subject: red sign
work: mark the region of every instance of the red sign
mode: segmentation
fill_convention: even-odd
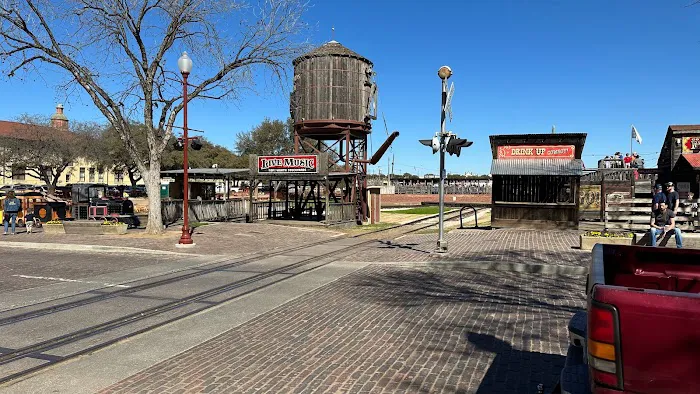
[[[497,158],[501,159],[504,158],[539,158],[543,159],[560,158],[574,159],[575,146],[571,145],[519,145],[517,146],[498,146]]]
[[[261,173],[283,172],[290,173],[318,173],[318,157],[314,155],[293,155],[291,156],[258,156],[258,172]]]
[[[695,152],[699,150],[700,150],[700,137],[694,136],[696,137],[684,137],[683,140],[683,152]]]

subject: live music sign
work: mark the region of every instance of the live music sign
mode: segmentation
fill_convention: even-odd
[[[290,156],[258,156],[257,160],[258,172],[261,173],[318,173],[318,156],[314,155],[292,155]]]
[[[574,145],[518,145],[516,146],[499,146],[497,152],[497,158],[500,159],[553,159],[551,158],[571,159],[575,159],[575,149]]]

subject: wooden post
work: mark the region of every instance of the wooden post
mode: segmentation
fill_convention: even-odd
[[[326,191],[325,194],[325,219],[327,223],[330,211],[330,187],[328,177],[326,177],[325,182]]]
[[[606,194],[605,198],[604,211],[603,213],[604,217],[604,231],[607,231],[608,227],[608,199]]]
[[[251,222],[255,221],[257,215],[254,215],[253,193],[253,189],[257,186],[253,183],[255,182],[252,178],[249,182],[249,197],[248,210],[249,222]]]

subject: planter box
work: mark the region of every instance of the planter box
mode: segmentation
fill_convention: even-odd
[[[47,234],[65,234],[65,230],[63,224],[48,224],[44,223],[43,225],[42,223],[43,232]]]
[[[109,234],[110,235],[122,235],[127,233],[128,225],[124,223],[120,223],[119,225],[100,225],[101,230],[101,234],[105,235]]]
[[[629,238],[625,237],[600,237],[588,236],[580,235],[580,250],[592,250],[595,244],[601,243],[602,244],[625,245],[633,245],[635,238],[633,237]]]

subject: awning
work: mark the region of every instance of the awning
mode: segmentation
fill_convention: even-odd
[[[190,168],[188,171],[189,176],[204,179],[224,179],[228,178],[235,179],[249,179],[250,169],[212,168]],[[184,174],[184,170],[179,169],[177,170],[167,170],[161,171],[161,177],[180,175]]]
[[[582,160],[578,159],[496,159],[492,161],[491,174],[494,175],[550,175],[573,176],[582,176],[584,167]]]
[[[695,170],[700,170],[700,153],[684,153],[680,156],[685,159],[691,167]]]

